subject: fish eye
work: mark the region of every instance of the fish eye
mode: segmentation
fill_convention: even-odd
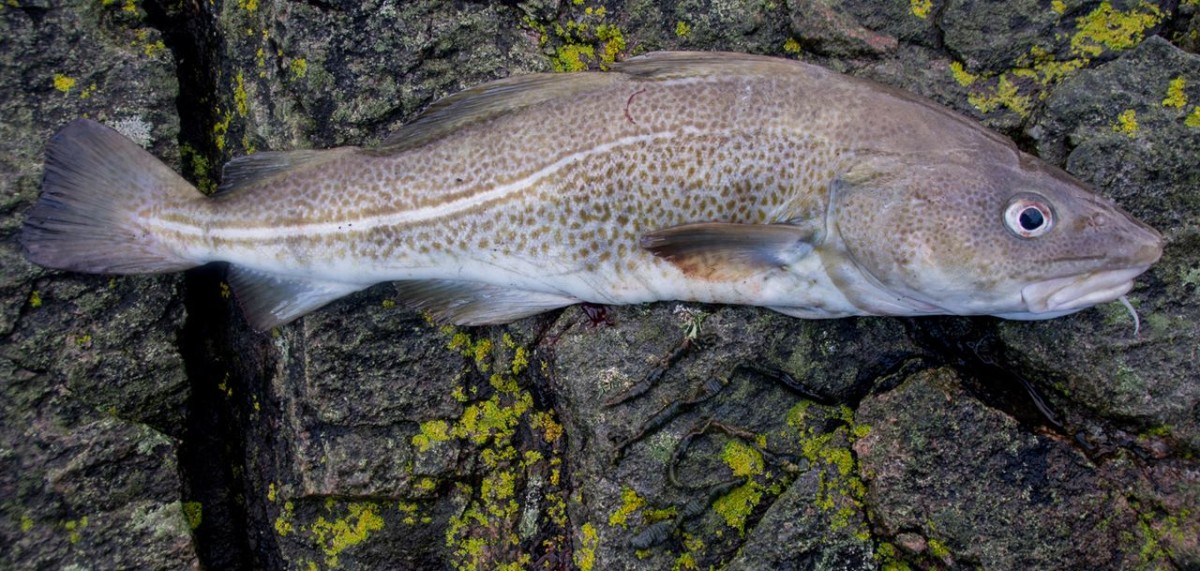
[[[1020,196],[1013,199],[1006,208],[1004,215],[1004,221],[1009,230],[1018,236],[1024,238],[1034,238],[1044,235],[1052,228],[1054,219],[1053,211],[1045,201],[1032,196]]]

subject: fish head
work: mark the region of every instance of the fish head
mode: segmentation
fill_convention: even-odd
[[[886,157],[850,171],[835,188],[827,226],[836,229],[835,240],[850,268],[840,273],[839,280],[851,301],[869,313],[912,315],[933,314],[988,315],[1024,320],[1049,319],[1120,298],[1132,288],[1133,280],[1161,257],[1162,236],[1063,171],[1015,150],[1007,162],[954,159],[932,161],[925,157]]]

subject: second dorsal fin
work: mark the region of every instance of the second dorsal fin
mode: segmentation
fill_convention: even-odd
[[[222,169],[222,182],[218,190],[218,194],[229,192],[245,186],[263,182],[284,173],[310,167],[324,163],[354,151],[351,147],[322,150],[265,151],[231,159]]]

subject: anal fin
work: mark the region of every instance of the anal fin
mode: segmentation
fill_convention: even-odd
[[[564,295],[507,288],[484,283],[452,280],[415,280],[394,282],[400,297],[411,307],[430,312],[435,320],[462,325],[502,324],[547,311],[578,303],[578,299]]]
[[[287,323],[340,298],[365,288],[362,284],[312,280],[269,273],[232,265],[228,275],[228,280],[248,322],[257,330],[264,331]]]

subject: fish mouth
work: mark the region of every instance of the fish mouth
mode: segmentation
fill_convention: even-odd
[[[1133,279],[1147,270],[1150,264],[1127,268],[1099,271],[1047,280],[1026,286],[1021,291],[1022,299],[1031,314],[1052,313],[1061,314],[1081,310],[1098,304],[1116,300],[1130,291],[1133,286]]]

